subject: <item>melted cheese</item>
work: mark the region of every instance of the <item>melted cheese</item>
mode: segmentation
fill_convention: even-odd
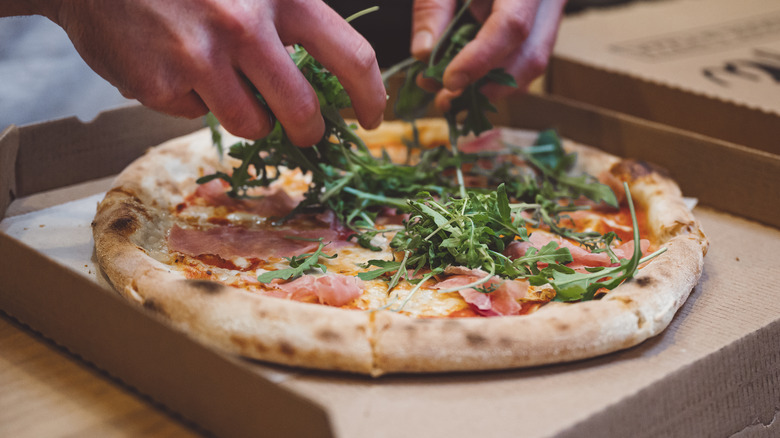
[[[147,250],[152,257],[171,266],[189,278],[206,278],[259,294],[273,293],[273,289],[258,282],[257,276],[269,271],[287,268],[289,264],[286,259],[254,260],[243,257],[234,257],[217,261],[171,253],[167,246],[164,233],[177,223],[195,227],[208,227],[220,221],[240,227],[264,229],[270,225],[268,218],[244,211],[217,206],[187,202],[188,197],[177,195],[169,197],[174,201],[168,216],[137,238],[137,244]],[[470,307],[458,292],[443,293],[430,287],[430,282],[419,287],[403,280],[390,292],[385,280],[378,279],[364,282],[364,294],[345,307],[367,310],[389,309],[416,317],[443,317],[469,314]],[[327,267],[327,272],[353,276],[365,270],[368,262],[373,259],[390,260],[394,257],[388,247],[388,238],[379,235],[371,242],[384,250],[377,252],[353,245],[332,250],[326,247],[324,251],[327,255],[338,254],[334,259],[322,258],[318,261]],[[625,222],[626,216],[618,214],[609,217],[597,212],[577,212],[576,229],[597,231],[616,230],[620,236],[631,232]],[[284,172],[272,186],[282,187],[294,199],[302,199],[311,182],[311,177],[296,170]],[[200,175],[192,175],[185,169],[189,166],[171,164],[171,173],[177,175],[174,182],[182,187],[182,193],[193,193],[197,187],[193,180],[205,172],[199,168]],[[554,297],[554,290],[548,285],[540,287],[530,287],[523,302],[530,303],[526,310],[531,311]],[[428,137],[432,145],[447,143],[447,130],[427,128],[421,131],[421,136]],[[407,148],[395,140],[388,152],[399,159],[406,159]],[[387,138],[375,139],[370,132],[361,132],[370,148],[378,144],[387,144]],[[411,132],[404,131],[405,135],[411,136]]]

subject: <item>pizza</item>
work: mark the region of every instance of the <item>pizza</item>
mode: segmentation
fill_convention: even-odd
[[[96,259],[119,295],[206,344],[248,358],[291,366],[366,374],[447,372],[517,368],[589,358],[633,346],[664,331],[699,279],[709,243],[673,180],[650,164],[613,156],[594,148],[563,139],[559,146],[567,163],[543,163],[550,158],[539,133],[500,127],[450,145],[447,124],[443,119],[422,119],[413,124],[398,121],[386,122],[376,131],[356,131],[370,154],[411,173],[375,178],[385,187],[415,186],[418,193],[407,200],[382,206],[379,188],[336,192],[332,186],[313,186],[313,173],[267,160],[243,166],[232,151],[215,152],[215,132],[225,141],[248,146],[225,132],[202,130],[154,147],[120,173],[98,207],[93,226]],[[546,200],[539,193],[557,190],[539,175],[555,167],[560,182],[598,194]],[[237,197],[228,184],[239,169],[246,173],[245,190]],[[448,181],[469,189],[466,197],[435,191]],[[532,182],[539,191],[532,200],[522,200],[522,181]],[[453,148],[468,159],[441,170]],[[339,210],[349,199],[363,200],[360,208]],[[484,234],[487,244],[476,241],[474,234]],[[504,222],[498,230],[487,223]]]

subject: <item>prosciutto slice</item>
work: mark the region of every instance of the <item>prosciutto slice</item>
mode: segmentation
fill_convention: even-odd
[[[274,282],[272,287],[285,292],[291,300],[311,302],[316,301],[322,304],[333,306],[344,306],[360,296],[363,290],[363,284],[361,280],[355,277],[338,274],[328,274],[322,276],[304,275],[290,282]]]
[[[473,288],[465,288],[458,291],[461,296],[476,312],[483,316],[515,315],[520,313],[522,307],[518,300],[526,297],[529,284],[523,280],[503,280],[494,276],[479,287],[489,290],[495,288],[491,293],[481,292]],[[485,277],[489,274],[479,269],[470,269],[459,267],[447,268],[446,273],[454,274],[431,287],[440,290],[465,286]]]
[[[516,241],[509,244],[505,251],[505,255],[513,259],[521,257],[525,255],[529,248],[533,248],[540,249],[551,241],[557,242],[559,248],[562,247],[568,248],[572,256],[573,260],[568,266],[574,269],[584,269],[585,267],[610,266],[614,265],[611,261],[607,253],[593,253],[584,248],[551,233],[540,231],[535,231],[529,237],[529,241]],[[628,259],[632,257],[634,248],[634,242],[632,240],[613,247],[613,251],[619,259]],[[640,239],[640,246],[642,254],[646,255],[650,244],[649,240],[645,239]],[[539,267],[544,267],[546,264],[539,263]]]
[[[219,206],[224,207],[231,211],[240,211],[252,213],[264,217],[283,217],[290,213],[300,201],[292,198],[285,191],[278,188],[272,189],[261,188],[255,189],[263,192],[261,197],[242,199],[231,198],[227,193],[228,183],[220,179],[215,179],[206,183],[199,185],[193,195],[194,199],[202,199],[210,206]]]
[[[170,249],[190,256],[215,255],[227,260],[235,257],[254,258],[265,260],[276,258],[289,257],[313,251],[318,247],[317,239],[322,238],[324,242],[331,242],[328,248],[335,248],[347,244],[339,231],[331,228],[297,229],[247,229],[242,227],[229,225],[212,227],[204,229],[183,228],[176,224],[171,230],[167,240]]]
[[[470,138],[461,142],[458,146],[461,152],[466,153],[473,153],[500,150],[504,148],[501,135],[501,131],[497,128],[492,130],[486,131],[476,137]]]

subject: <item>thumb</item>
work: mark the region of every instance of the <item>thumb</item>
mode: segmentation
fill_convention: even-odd
[[[422,60],[426,59],[431,53],[436,42],[442,35],[455,12],[456,4],[456,0],[415,0],[413,4],[412,19],[412,35],[411,52],[414,57]]]

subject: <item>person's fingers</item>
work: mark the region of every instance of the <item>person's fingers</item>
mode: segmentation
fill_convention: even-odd
[[[257,0],[249,2],[200,1],[194,9],[190,0],[172,0],[164,2],[127,1],[117,4],[108,1],[86,4],[70,1],[58,20],[90,66],[129,97],[133,97],[149,107],[172,114],[191,117],[204,113],[207,106],[228,131],[243,137],[258,138],[267,134],[271,128],[268,108],[283,126],[293,144],[305,146],[317,143],[325,131],[317,95],[286,51],[285,43],[300,43],[329,70],[337,76],[351,98],[358,119],[365,128],[375,127],[381,122],[386,102],[386,94],[374,52],[369,43],[321,0]],[[255,90],[261,94],[267,104],[267,109],[256,99]],[[134,32],[123,31],[131,26]]]
[[[493,4],[494,0],[473,0],[469,8],[471,15],[478,21],[476,22],[484,23],[492,11]]]
[[[441,89],[436,95],[434,99],[434,104],[436,108],[440,111],[445,112],[449,111],[451,106],[451,101],[462,94],[463,90],[455,91],[454,92],[446,89]]]
[[[257,139],[266,136],[273,127],[270,116],[257,99],[243,77],[233,69],[225,59],[218,65],[213,65],[209,71],[204,71],[195,85],[195,91],[201,98],[226,130],[237,136],[249,139]]]
[[[170,103],[168,109],[170,114],[192,119],[203,116],[209,112],[209,110],[207,106],[197,93],[193,90]]]
[[[427,59],[435,45],[436,41],[440,39],[448,24],[452,20],[456,7],[456,0],[415,0],[413,4],[412,19],[412,32],[411,53],[415,58],[423,60]]]
[[[318,142],[324,133],[324,122],[320,112],[318,99],[311,86],[298,69],[275,32],[259,29],[258,34],[250,38],[250,43],[241,48],[236,55],[239,69],[258,90],[271,110],[282,125],[291,141],[298,146],[309,146]]]
[[[453,91],[461,89],[485,75],[491,70],[502,65],[509,54],[514,52],[522,46],[532,29],[540,0],[496,0],[493,4],[492,11],[475,38],[463,48],[459,54],[453,59],[444,74],[443,81],[444,87]]]
[[[428,92],[437,92],[442,88],[440,83],[434,79],[425,77],[421,72],[415,79],[416,85],[422,89]]]
[[[556,40],[558,25],[562,16],[566,0],[546,0],[541,3],[531,32],[525,43],[517,52],[510,55],[504,65],[504,70],[515,78],[519,89],[525,91],[532,81],[543,74],[546,68]],[[515,91],[515,88],[503,86],[493,83],[489,83],[482,88],[482,92],[490,99],[497,98]]]
[[[173,80],[170,73],[162,69],[158,74],[146,80],[135,80],[131,78],[140,77],[140,73],[134,73],[130,78],[124,77],[121,84],[111,81],[125,98],[137,100],[144,105],[151,108],[171,115],[189,118],[195,118],[205,115],[209,110],[207,106],[197,93],[192,89],[187,90],[186,82]],[[112,74],[111,79],[117,76]]]
[[[293,14],[285,14],[276,21],[284,43],[293,42],[301,44],[312,56],[337,77],[347,93],[350,97],[355,114],[360,124],[367,129],[376,128],[382,121],[387,100],[387,96],[374,50],[368,42],[348,23],[334,11],[323,3],[316,2],[304,10],[300,10]]]

